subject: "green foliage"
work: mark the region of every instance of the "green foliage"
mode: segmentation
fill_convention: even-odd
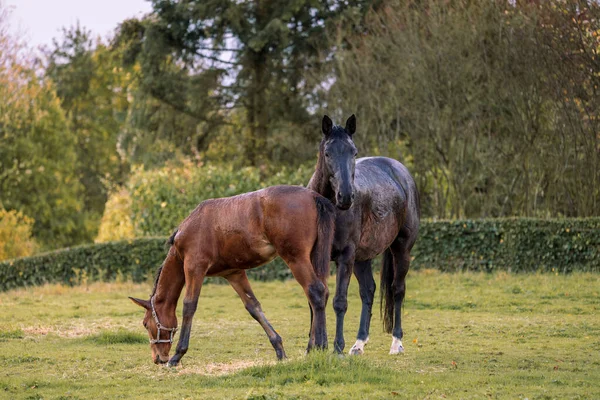
[[[47,283],[61,283],[69,285],[87,284],[96,281],[109,281],[120,280],[124,277],[135,282],[141,282],[153,277],[166,256],[166,238],[143,238],[131,240],[85,245],[55,251],[30,257],[7,260],[0,263],[0,291],[7,290],[19,287],[39,285]],[[291,273],[283,261],[278,258],[265,267],[248,271],[250,277],[257,280],[282,280],[292,278]]]
[[[33,220],[22,213],[14,210],[7,211],[0,207],[0,260],[29,256],[33,254],[37,248],[37,244],[32,237]]]
[[[412,253],[414,257],[411,268],[437,268],[443,271],[467,270],[484,271],[507,270],[517,272],[527,272],[538,271],[568,273],[574,271],[600,271],[600,218],[547,220],[535,219],[503,219],[422,222],[418,240]]]
[[[131,198],[127,190],[121,188],[113,192],[108,198],[100,224],[98,235],[94,242],[103,242],[127,239],[131,239],[135,237],[133,230],[133,225],[131,219]]]
[[[251,2],[212,1],[208,4],[202,1],[173,2],[157,0],[153,2],[153,13],[141,21],[129,20],[122,23],[115,41],[125,49],[126,60],[140,66],[139,87],[142,94],[138,111],[151,117],[135,119],[142,124],[156,122],[143,104],[150,104],[176,118],[183,130],[162,132],[161,138],[168,136],[179,142],[181,137],[191,142],[184,151],[202,152],[215,137],[232,131],[242,149],[247,164],[256,166],[275,160],[288,163],[292,160],[305,160],[306,151],[298,152],[300,145],[306,147],[306,141],[295,141],[296,136],[314,139],[318,133],[317,127],[308,110],[314,102],[315,92],[324,79],[313,77],[321,62],[321,51],[328,52],[330,44],[325,34],[345,22],[349,25],[367,10],[371,2],[328,0],[298,0],[294,1],[266,0]],[[148,102],[147,96],[157,100]]]
[[[424,215],[437,218],[471,218],[521,216],[540,217],[600,216],[600,160],[598,156],[600,105],[598,63],[598,34],[600,30],[600,4],[584,0],[528,2],[458,0],[454,1],[424,0],[420,1],[383,1],[384,5],[369,12],[364,30],[337,39],[340,44],[351,42],[352,46],[336,53],[333,74],[336,78],[327,96],[328,112],[335,110],[338,119],[356,112],[358,119],[358,132],[355,136],[360,151],[391,156],[408,162],[420,189]]]
[[[131,219],[134,223],[134,232],[137,237],[146,236],[169,235],[179,224],[201,201],[212,198],[227,197],[279,184],[301,185],[307,183],[315,167],[303,166],[296,169],[280,168],[272,172],[254,167],[236,168],[230,165],[196,165],[188,160],[178,165],[172,164],[158,170],[147,171],[142,169],[134,170],[127,187],[131,197]]]
[[[126,168],[126,161],[122,159],[117,150],[117,140],[126,119],[129,106],[128,95],[129,78],[127,72],[122,68],[118,52],[109,50],[100,40],[96,41],[92,40],[91,32],[77,25],[69,29],[63,28],[61,41],[54,40],[53,48],[47,54],[46,78],[52,81],[56,88],[57,95],[68,119],[69,127],[76,137],[76,173],[82,188],[83,210],[79,213],[82,224],[79,234],[81,238],[80,242],[90,242],[96,235],[107,198],[109,186],[121,182]]]
[[[92,245],[84,245],[51,252],[30,257],[5,261],[0,264],[0,289],[5,290],[17,287],[37,285],[47,283],[62,283],[72,285],[98,280],[114,280],[119,274],[126,276],[138,282],[146,279],[154,273],[166,255],[164,238],[148,238],[118,242],[114,242]]]
[[[76,159],[76,138],[70,129],[51,82],[40,81],[26,52],[20,48],[16,39],[6,36],[4,22],[0,16],[0,69],[0,202],[6,210],[18,210],[35,219],[33,234],[43,248],[56,248],[83,241],[80,235],[82,226],[80,215],[82,204],[80,197],[82,187],[78,181],[75,169]]]
[[[413,258],[411,265],[412,269],[436,268],[442,271],[466,270],[491,272],[496,271],[570,273],[576,271],[600,272],[600,218],[555,220],[515,219],[448,221],[424,221],[421,225],[419,237],[411,254]],[[165,238],[142,238],[131,240],[81,246],[30,257],[0,262],[0,290],[56,282],[72,285],[97,281],[114,280],[124,276],[136,282],[144,281],[153,275],[166,256]],[[292,275],[285,263],[279,258],[265,266],[247,271],[251,279],[263,281],[292,279]],[[374,269],[379,269],[379,263],[375,262]]]

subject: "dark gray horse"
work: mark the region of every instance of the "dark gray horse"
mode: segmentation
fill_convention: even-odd
[[[375,287],[372,271],[372,259],[384,252],[380,288],[384,329],[393,336],[390,354],[403,353],[401,318],[401,307],[405,294],[405,278],[409,269],[411,249],[418,235],[420,215],[419,195],[414,180],[404,165],[393,159],[382,157],[369,157],[356,160],[357,150],[352,139],[356,129],[356,119],[353,114],[347,121],[345,128],[333,125],[330,117],[324,116],[322,123],[323,138],[321,142],[316,170],[307,186],[332,201],[337,206],[335,238],[332,249],[332,258],[337,264],[336,291],[333,304],[336,315],[335,351],[340,353],[344,350],[343,323],[347,307],[347,292],[352,270],[358,279],[362,304],[361,319],[356,341],[349,354],[362,354],[368,338]]]

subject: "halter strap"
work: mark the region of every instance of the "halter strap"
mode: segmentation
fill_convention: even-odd
[[[177,330],[177,327],[168,328],[162,325],[159,320],[155,309],[154,302],[154,296],[152,296],[150,300],[151,306],[152,315],[154,319],[158,329],[157,334],[157,339],[150,339],[150,344],[163,343],[173,343],[173,339],[174,335]],[[161,329],[170,333],[169,339],[160,339]]]

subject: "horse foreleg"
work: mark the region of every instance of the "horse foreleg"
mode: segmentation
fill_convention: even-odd
[[[337,268],[336,277],[336,292],[334,298],[333,305],[336,316],[336,332],[334,344],[334,351],[337,353],[342,353],[345,347],[344,332],[344,319],[348,304],[347,297],[348,288],[352,273],[354,262],[354,248],[349,246],[341,252],[336,261]]]
[[[393,287],[394,303],[394,322],[392,334],[393,338],[389,354],[397,354],[405,352],[402,342],[403,334],[401,319],[401,310],[403,301],[405,297],[406,289],[405,279],[409,269],[410,263],[410,251],[405,247],[403,247],[397,251],[392,247],[392,252],[395,266]]]
[[[369,338],[370,323],[372,315],[372,308],[374,297],[376,287],[372,272],[372,260],[365,260],[367,261],[356,262],[354,266],[354,272],[359,284],[359,289],[362,305],[359,329],[357,335],[357,340],[348,353],[354,355],[359,355],[364,353],[364,347],[367,343]]]
[[[263,328],[276,352],[278,360],[280,360],[286,357],[282,342],[282,338],[280,336],[274,329],[266,318],[262,310],[260,303],[255,296],[252,290],[245,271],[240,271],[225,277],[239,296],[244,304],[245,307],[250,314]]]
[[[175,354],[170,359],[168,363],[170,367],[178,365],[179,361],[188,350],[192,324],[192,320],[197,308],[198,301],[200,294],[205,274],[205,269],[201,268],[189,269],[184,267],[186,282],[186,293],[183,302],[183,319],[179,338]]]

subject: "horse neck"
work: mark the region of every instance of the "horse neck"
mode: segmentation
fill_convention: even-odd
[[[165,261],[161,269],[155,285],[154,296],[155,304],[161,304],[168,310],[175,310],[178,301],[182,291],[185,281],[183,269],[183,264],[173,247],[169,251],[169,252]]]
[[[335,203],[334,201],[335,193],[331,185],[330,181],[330,177],[325,166],[322,145],[318,155],[317,163],[315,171],[308,184],[307,188],[312,190],[320,194]]]

